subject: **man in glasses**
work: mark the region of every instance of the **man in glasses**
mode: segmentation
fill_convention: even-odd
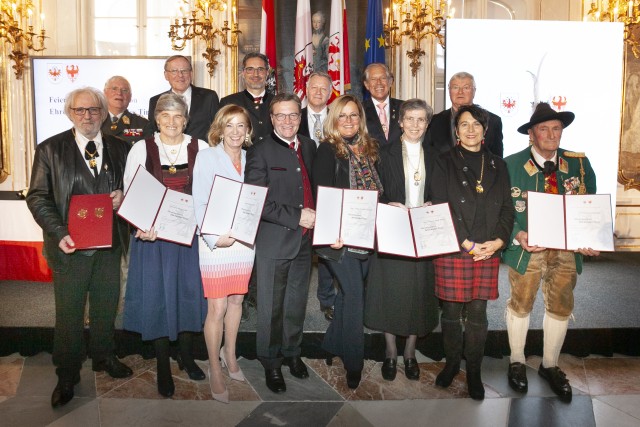
[[[242,81],[244,82],[245,90],[224,97],[221,101],[221,107],[230,104],[241,106],[245,108],[249,113],[253,131],[253,140],[254,144],[260,143],[270,135],[273,129],[269,114],[269,105],[273,97],[266,89],[267,79],[269,72],[268,59],[263,53],[253,52],[246,55],[243,59]]]
[[[297,378],[309,378],[308,370],[300,357],[302,336],[308,295],[312,256],[311,245],[311,231],[315,224],[314,196],[312,192],[310,172],[316,149],[314,140],[297,134],[301,119],[301,102],[295,94],[280,93],[274,97],[270,105],[270,115],[274,130],[264,141],[251,147],[248,151],[244,182],[256,185],[267,186],[269,190],[255,242],[256,256],[255,266],[257,279],[258,303],[257,339],[256,348],[257,356],[265,370],[266,386],[275,393],[286,392],[286,385],[281,369],[282,364],[289,366],[290,373]]]
[[[175,55],[170,57],[165,61],[164,72],[165,79],[169,82],[171,88],[169,91],[156,95],[150,99],[148,116],[151,120],[154,132],[159,130],[153,119],[156,105],[161,95],[172,92],[183,97],[189,107],[189,120],[183,134],[206,141],[209,128],[220,106],[219,98],[216,92],[209,89],[198,87],[192,84],[192,77],[193,71],[189,59],[181,55]]]
[[[442,152],[448,151],[452,147],[458,144],[454,128],[454,123],[456,112],[461,106],[473,104],[476,91],[474,76],[466,72],[458,72],[451,77],[448,88],[452,107],[441,112],[433,116],[425,135],[425,144],[434,146]],[[489,119],[483,143],[490,151],[503,158],[503,145],[502,122],[500,117],[488,111],[489,115]]]
[[[80,380],[80,370],[86,357],[83,343],[85,307],[88,295],[91,335],[89,353],[94,371],[106,371],[112,378],[123,378],[132,375],[132,370],[118,360],[114,354],[114,323],[120,290],[120,253],[128,247],[127,227],[115,214],[123,199],[123,176],[129,144],[115,137],[101,134],[100,128],[108,113],[107,103],[102,92],[93,88],[80,88],[67,95],[64,110],[74,127],[42,142],[36,148],[29,190],[26,198],[27,204],[35,220],[43,231],[45,257],[53,273],[54,292],[56,312],[52,358],[59,379],[51,398],[51,406],[56,407],[64,405],[74,397],[74,387]],[[104,249],[82,250],[77,248],[68,231],[69,204],[72,195],[97,194],[107,193],[113,202],[107,213],[95,208],[95,215],[113,215],[112,246]],[[81,210],[75,214],[81,217]]]
[[[144,139],[153,135],[153,130],[149,121],[145,118],[129,111],[128,107],[132,97],[132,93],[130,84],[123,76],[113,76],[105,82],[104,91],[107,101],[109,114],[101,126],[101,130],[103,134],[116,136],[121,139],[126,141],[132,145],[138,141]]]

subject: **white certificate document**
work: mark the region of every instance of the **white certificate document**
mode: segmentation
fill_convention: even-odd
[[[268,189],[264,187],[246,184],[216,175],[214,179],[209,199],[201,227],[202,234],[224,235],[230,232],[231,237],[248,244],[253,245],[259,224]]]
[[[423,257],[458,252],[460,249],[452,219],[448,202],[443,204],[432,205],[409,209],[416,248],[416,253],[417,257]]]
[[[344,189],[343,194],[341,236],[345,245],[348,246],[370,249],[374,248],[376,218],[378,199],[378,192],[374,190],[356,190]]]
[[[231,236],[236,239],[251,245],[254,243],[267,195],[268,189],[269,188],[247,184],[243,184],[242,188],[239,195],[233,225],[231,231]]]
[[[142,166],[139,166],[129,187],[121,205],[118,211],[118,215],[140,230],[148,231],[153,225],[167,188]]]
[[[139,166],[117,213],[136,228],[147,231],[153,226],[158,233],[158,239],[165,240],[184,245],[191,246],[196,227],[195,213],[192,196],[187,194],[168,189],[143,167]]]
[[[566,249],[565,235],[564,199],[563,195],[550,194],[539,192],[527,191],[527,199],[528,243],[529,246],[538,246],[546,248],[561,249]]]
[[[340,228],[342,213],[342,189],[330,187],[318,186],[317,190],[316,205],[316,219],[313,234],[313,245],[330,245],[335,243],[340,236]]]
[[[609,194],[597,194],[595,195],[568,195],[564,196],[565,204],[566,226],[566,241],[568,250],[575,250],[583,248],[589,248],[600,251],[614,251],[613,228],[613,224],[611,208],[611,198]]]
[[[191,245],[196,228],[196,220],[193,200],[193,196],[169,189],[168,188],[161,205],[154,225],[158,234],[157,238],[189,246]]]
[[[317,191],[316,210],[316,219],[314,230],[313,245],[329,245],[335,243],[338,238],[342,238],[345,246],[373,249],[374,245],[377,207],[378,192],[374,190],[353,190],[319,186]]]
[[[442,204],[413,208],[408,210],[401,208],[384,204],[378,204],[378,210],[376,222],[377,243],[379,252],[409,257],[418,258],[460,251],[448,204]]]
[[[376,228],[378,252],[409,257],[416,257],[416,252],[410,218],[408,210],[402,208],[381,203],[379,203],[377,209]]]

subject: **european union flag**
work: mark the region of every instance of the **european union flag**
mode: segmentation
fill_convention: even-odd
[[[368,0],[367,17],[365,39],[365,50],[364,67],[371,63],[385,63],[385,57],[382,8],[382,0]]]

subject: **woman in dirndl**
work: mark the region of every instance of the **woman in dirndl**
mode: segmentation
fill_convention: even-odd
[[[178,349],[176,358],[180,369],[185,370],[191,380],[202,380],[206,378],[204,373],[195,362],[192,353],[193,334],[201,332],[207,309],[202,290],[198,256],[198,246],[195,237],[190,246],[157,239],[157,233],[153,227],[149,230],[137,230],[130,244],[130,260],[125,301],[123,324],[124,329],[140,333],[144,341],[153,341],[157,363],[157,385],[159,393],[165,397],[173,396],[175,389],[170,366],[170,341],[177,341]],[[143,167],[167,187],[173,190],[187,194],[192,193],[193,169],[198,151],[207,147],[206,143],[183,133],[188,121],[188,106],[181,96],[169,92],[159,98],[154,114],[159,130],[153,137],[136,142],[128,155],[124,178],[125,190],[129,186],[139,166]]]
[[[442,310],[441,321],[446,365],[436,378],[436,385],[447,388],[458,373],[463,354],[466,361],[466,371],[468,391],[472,399],[484,400],[484,388],[481,377],[481,367],[488,328],[486,311],[487,301],[498,299],[498,280],[500,253],[509,239],[514,221],[514,210],[510,192],[510,185],[506,165],[501,158],[491,153],[484,145],[484,136],[487,130],[488,116],[487,112],[475,104],[459,108],[454,120],[458,144],[449,151],[440,155],[432,179],[431,191],[433,203],[449,203],[456,232],[462,251],[458,253],[439,257],[434,260],[436,296],[441,300]]]
[[[200,235],[199,244],[200,265],[204,294],[208,302],[208,312],[204,327],[204,332],[210,363],[209,379],[211,392],[214,399],[224,403],[229,403],[229,395],[221,368],[226,365],[230,378],[237,381],[244,381],[245,377],[237,362],[236,355],[236,340],[241,319],[243,298],[247,291],[254,260],[254,248],[233,239],[228,233],[223,235]],[[246,160],[245,148],[251,145],[252,127],[248,112],[242,107],[234,105],[227,105],[219,110],[215,117],[208,134],[209,147],[198,154],[194,170],[194,183],[193,194],[198,224],[202,224],[214,179],[217,176],[243,182]],[[223,333],[225,344],[221,349]]]

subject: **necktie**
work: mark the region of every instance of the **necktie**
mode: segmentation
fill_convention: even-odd
[[[253,101],[255,105],[256,104],[260,104],[262,100],[263,97],[261,96],[257,96],[259,97],[254,97]]]
[[[112,116],[112,123],[110,127],[111,130],[116,130],[117,128],[117,124],[119,120],[120,119],[116,116]]]
[[[389,129],[385,106],[388,104],[384,103],[379,103],[377,106],[379,110],[378,115],[381,124],[385,135],[385,139],[388,139],[388,131]]]
[[[89,165],[93,172],[94,177],[98,175],[97,168],[97,163],[96,158],[99,156],[96,145],[94,141],[90,141],[86,144],[84,158],[89,161]]]
[[[320,117],[322,116],[319,114],[315,114],[314,112],[313,116],[315,121],[314,123],[314,127],[313,138],[316,142],[316,143],[320,143],[320,142],[322,138],[322,127]]]
[[[545,161],[543,167],[543,174],[545,175],[549,175],[554,172],[556,171],[556,164],[552,161]]]

